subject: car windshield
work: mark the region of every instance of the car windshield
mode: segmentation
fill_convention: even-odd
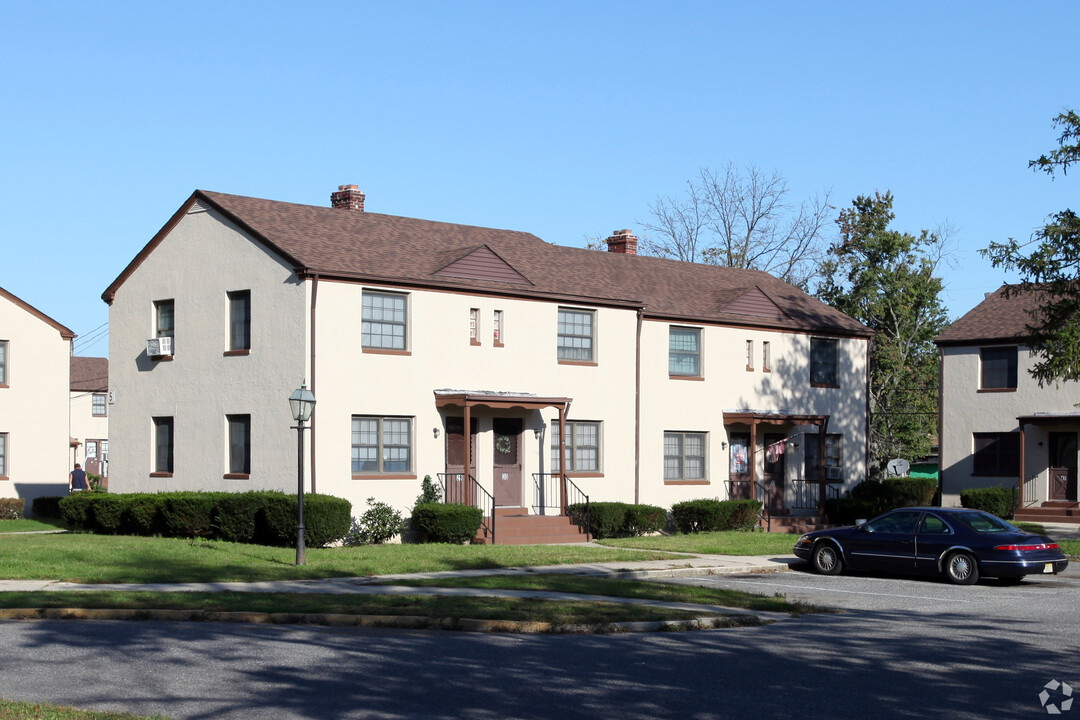
[[[999,518],[984,512],[975,511],[958,513],[953,516],[973,530],[979,533],[988,533],[1017,532],[1018,528]]]

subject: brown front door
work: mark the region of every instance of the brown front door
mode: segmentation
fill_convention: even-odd
[[[1077,502],[1077,432],[1051,432],[1049,438],[1050,461],[1049,476],[1050,483],[1049,500]]]
[[[520,453],[520,440],[523,424],[522,419],[508,418],[494,418],[493,423],[493,455],[494,501],[497,507],[522,507],[522,483]]]
[[[775,514],[784,509],[785,441],[785,435],[776,433],[765,433],[763,451],[763,471],[762,480],[766,490],[767,498],[762,499],[771,512]]]
[[[89,474],[100,476],[102,475],[99,454],[99,441],[87,439],[85,446],[84,470]]]
[[[471,485],[465,481],[465,452],[464,417],[446,417],[446,461],[445,465],[446,479],[446,501],[467,504],[471,504]],[[475,446],[475,438],[477,431],[477,420],[471,417],[470,427],[470,475],[475,476],[476,459]]]
[[[754,488],[750,473],[750,464],[753,455],[750,448],[750,432],[734,432],[729,434],[730,441],[729,458],[729,499],[752,499],[754,495]]]

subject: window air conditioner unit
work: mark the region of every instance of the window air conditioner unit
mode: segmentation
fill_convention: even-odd
[[[149,357],[154,357],[171,356],[173,352],[172,342],[173,338],[169,337],[149,338],[146,344],[146,352]]]
[[[830,467],[826,469],[827,480],[834,481],[832,480],[837,480],[837,481],[842,479],[842,469],[839,467]]]

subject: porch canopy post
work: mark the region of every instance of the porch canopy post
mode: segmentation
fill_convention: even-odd
[[[1019,443],[1019,464],[1018,471],[1019,501],[1020,507],[1024,506],[1025,499],[1024,495],[1025,491],[1025,456],[1026,448],[1024,422],[1018,419],[1020,436]]]
[[[471,446],[472,441],[471,428],[471,411],[472,405],[466,403],[463,408],[464,454],[464,463],[463,472],[464,476],[465,504],[472,506],[474,503],[473,492],[470,472],[472,467]]]
[[[559,424],[559,453],[560,497],[560,505],[562,514],[567,514],[567,496],[566,453],[566,416],[568,409],[568,405],[558,407],[559,416],[558,420]]]

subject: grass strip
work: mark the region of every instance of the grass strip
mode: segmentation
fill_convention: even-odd
[[[14,701],[0,698],[0,720],[169,720],[166,716],[156,715],[151,717],[137,716],[132,714],[85,710],[45,703]]]
[[[718,532],[610,539],[598,541],[604,546],[702,554],[712,554],[738,556],[761,555],[791,555],[794,543],[799,538],[796,534],[756,532],[722,531]]]
[[[64,522],[59,519],[34,519],[21,518],[17,519],[10,519],[0,520],[0,533],[19,532],[50,531],[66,529]]]
[[[767,596],[727,589],[680,584],[622,580],[557,574],[524,574],[520,575],[496,575],[472,577],[451,577],[431,579],[386,580],[385,584],[422,587],[428,586],[472,588],[496,590],[505,589],[568,593],[671,602],[703,604],[763,611],[798,614],[816,611],[813,606],[803,603],[791,603],[781,595]]]
[[[594,624],[643,621],[686,620],[711,613],[707,610],[686,610],[612,603],[526,598],[434,596],[430,595],[377,595],[214,592],[210,593],[169,593],[105,591],[64,591],[60,592],[20,592],[0,593],[0,608],[55,608],[153,610],[181,610],[195,613],[234,612],[298,615],[340,614],[351,615],[412,616],[435,618],[544,622],[560,625]]]
[[[86,583],[213,582],[311,579],[470,569],[487,569],[584,563],[671,559],[666,553],[571,545],[477,545],[409,544],[306,549],[307,565],[295,566],[295,549],[201,540],[82,534],[47,534],[43,535],[0,535],[0,579],[53,579]]]

